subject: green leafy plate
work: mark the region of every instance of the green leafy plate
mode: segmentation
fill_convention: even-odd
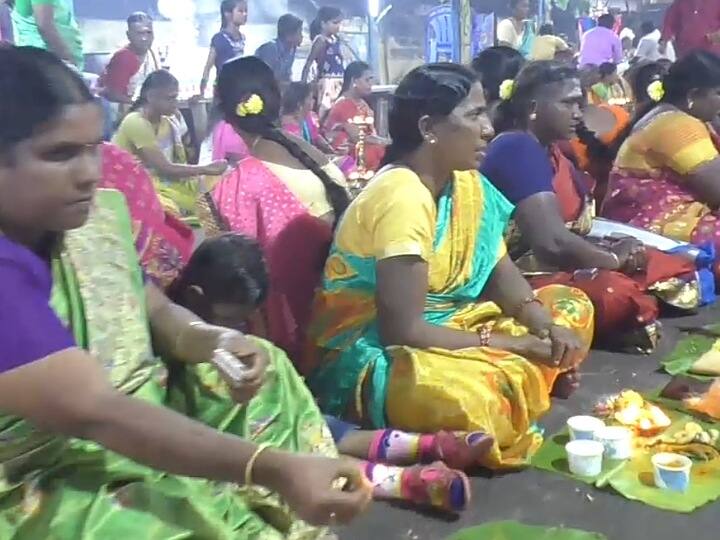
[[[701,380],[709,380],[716,377],[695,374],[690,371],[694,363],[704,354],[711,349],[713,345],[720,337],[720,335],[716,336],[701,334],[691,334],[680,340],[671,354],[661,361],[664,370],[671,375],[686,375]],[[713,333],[717,331],[714,325],[711,327],[707,327],[707,331]]]
[[[546,440],[532,460],[531,465],[539,469],[568,476],[578,481],[601,488],[609,486],[628,499],[642,502],[650,506],[671,511],[688,513],[720,497],[720,460],[704,463],[695,461],[692,471],[690,487],[686,493],[679,493],[660,489],[654,486],[653,471],[649,453],[637,449],[632,459],[627,461],[613,461],[605,460],[601,474],[594,478],[585,478],[573,475],[569,470],[565,449],[565,445],[569,440],[567,429]],[[673,410],[665,410],[673,422],[665,434],[671,434],[679,430],[689,421],[699,422],[704,428],[717,427],[717,424],[707,423]]]
[[[462,530],[446,540],[606,540],[605,536],[598,533],[592,533],[574,529],[525,525],[514,521],[495,522]]]

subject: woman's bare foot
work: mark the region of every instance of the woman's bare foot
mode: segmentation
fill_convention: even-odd
[[[581,376],[576,370],[570,370],[558,376],[551,392],[551,396],[561,399],[567,399],[579,388]]]

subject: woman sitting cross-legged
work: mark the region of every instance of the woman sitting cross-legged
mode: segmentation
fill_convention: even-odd
[[[433,432],[437,430],[485,431],[496,441],[482,464],[495,467],[525,464],[542,439],[532,428],[536,420],[549,409],[551,389],[567,392],[576,383],[575,370],[587,355],[593,331],[593,307],[582,292],[558,285],[534,293],[507,255],[502,237],[513,206],[477,171],[487,141],[493,137],[482,86],[468,68],[450,64],[433,64],[414,69],[397,88],[390,118],[391,145],[386,156],[387,165],[349,207],[340,222],[326,267],[323,288],[316,298],[307,366],[309,383],[324,412],[375,427],[389,426],[416,432]]]
[[[217,90],[219,105],[226,122],[234,128],[247,144],[251,155],[243,159],[215,186],[212,195],[220,215],[232,231],[239,232],[258,241],[267,258],[271,281],[268,300],[264,309],[269,339],[282,348],[295,360],[300,357],[315,289],[319,283],[331,240],[333,226],[349,203],[343,173],[321,152],[301,138],[286,133],[280,129],[280,89],[272,71],[263,61],[255,57],[245,57],[225,64],[220,74]]]
[[[333,417],[326,417],[327,421],[340,453],[360,459],[358,465],[373,485],[375,499],[397,499],[450,511],[461,511],[470,501],[469,485],[462,470],[477,465],[492,444],[492,438],[483,433],[455,433],[444,431],[432,434],[414,434],[392,429],[367,431]],[[195,252],[190,261],[170,290],[171,298],[211,323],[232,328],[245,329],[247,321],[252,318],[266,299],[268,291],[268,274],[260,247],[250,239],[236,234],[226,233],[204,241]],[[271,354],[284,355],[279,350],[270,347]]]
[[[671,67],[654,93],[655,101],[638,110],[629,134],[620,148],[611,176],[607,195],[601,210],[602,216],[639,227],[677,240],[699,244],[710,243],[720,249],[720,223],[718,211],[720,204],[720,155],[717,135],[710,125],[720,113],[720,57],[705,51],[695,51],[682,58]]]
[[[287,359],[265,342],[204,321],[168,300],[154,285],[145,282],[134,243],[131,220],[121,192],[95,189],[101,175],[102,113],[80,77],[52,54],[35,48],[1,48],[0,53],[0,229],[0,348],[0,529],[4,538],[50,538],[61,540],[84,538],[194,538],[268,540],[325,538],[327,530],[313,526],[346,522],[362,510],[371,497],[371,488],[353,463],[338,460],[327,427],[311,396]],[[188,371],[201,373],[215,385],[183,389],[187,396],[203,395],[193,403],[193,419],[165,407],[164,367],[157,355],[186,365]],[[335,483],[347,479],[344,491]],[[243,363],[242,377],[233,372]]]
[[[136,156],[152,174],[155,186],[164,208],[194,224],[195,202],[199,190],[198,177],[203,175],[212,176],[222,175],[227,168],[227,163],[224,159],[205,165],[192,165],[187,163],[187,155],[183,139],[187,133],[187,127],[178,109],[178,101],[179,84],[176,78],[166,70],[159,70],[149,75],[142,85],[138,99],[133,105],[130,112],[122,121],[112,140],[114,144]]]
[[[515,205],[508,243],[512,257],[536,286],[557,283],[579,287],[589,295],[595,306],[595,332],[601,338],[616,337],[625,330],[634,330],[632,345],[651,350],[657,337],[656,323],[659,307],[655,298],[646,293],[650,286],[674,277],[682,277],[666,297],[680,307],[695,308],[701,301],[698,286],[694,296],[678,294],[676,299],[670,293],[684,288],[687,282],[697,285],[695,264],[691,261],[650,249],[634,238],[590,240],[586,238],[592,228],[594,212],[592,179],[576,168],[560,149],[559,144],[572,138],[581,120],[582,93],[578,71],[555,61],[539,61],[527,65],[518,75],[498,110],[497,130],[501,132],[490,145],[481,172]]]

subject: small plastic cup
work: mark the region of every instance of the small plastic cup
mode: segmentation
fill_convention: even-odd
[[[603,421],[592,416],[573,416],[567,420],[567,426],[569,430],[571,440],[595,440],[595,433],[606,426]]]
[[[655,484],[658,488],[680,492],[685,492],[689,488],[690,482],[690,473],[692,466],[692,461],[687,457],[679,454],[671,453],[658,453],[653,456],[651,461],[653,465]]]
[[[566,449],[570,472],[575,475],[589,478],[598,476],[602,470],[604,447],[600,442],[589,440],[576,440],[570,442],[566,445]]]
[[[603,444],[605,451],[604,455],[606,459],[617,460],[625,460],[630,459],[632,452],[632,432],[627,428],[619,426],[605,426],[594,433],[597,441]]]

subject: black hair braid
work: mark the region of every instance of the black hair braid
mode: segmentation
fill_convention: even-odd
[[[604,162],[612,162],[615,157],[615,152],[598,138],[596,133],[588,128],[584,121],[581,121],[576,128],[576,134],[581,143],[587,147],[588,153],[593,159]]]
[[[273,125],[269,125],[259,133],[262,137],[281,145],[295,158],[304,166],[315,174],[322,182],[335,215],[335,223],[337,223],[349,204],[349,197],[345,189],[336,183],[320,165],[303,148],[290,138],[280,129]]]

